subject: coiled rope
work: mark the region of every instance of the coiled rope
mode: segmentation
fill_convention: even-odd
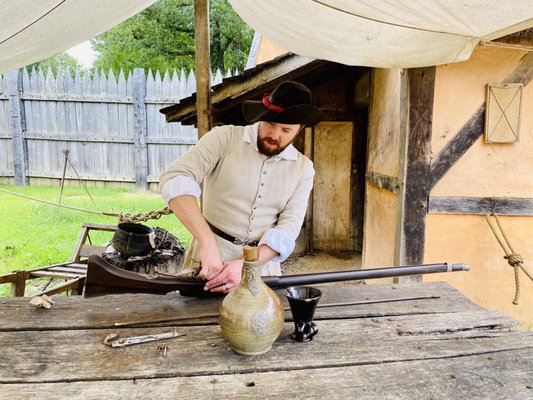
[[[520,288],[520,277],[519,273],[520,269],[533,281],[533,275],[523,267],[524,262],[522,256],[514,251],[510,241],[504,231],[498,217],[494,212],[490,214],[486,215],[486,219],[496,238],[505,253],[504,259],[507,259],[508,263],[513,267],[515,279],[515,296],[513,302],[514,306],[519,304]],[[497,228],[490,219],[489,216],[493,216],[496,222],[499,232],[497,232]]]
[[[147,221],[153,219],[158,219],[162,217],[160,216],[171,214],[172,212],[168,207],[164,207],[166,208],[156,211],[151,211],[143,213],[135,213],[131,214],[125,213],[118,213],[119,222],[134,222]]]
[[[66,205],[52,202],[21,194],[2,189],[0,191],[6,193],[39,202],[59,207],[73,210],[83,212],[101,215],[117,217],[119,223],[124,222],[134,222],[147,221],[151,219],[159,219],[161,216],[170,214],[173,212],[167,207],[158,211],[152,211],[141,213],[104,212],[85,209]]]

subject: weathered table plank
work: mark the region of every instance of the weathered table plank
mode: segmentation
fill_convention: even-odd
[[[208,299],[184,298],[177,295],[124,295],[87,299],[76,297],[58,297],[52,310],[36,309],[28,304],[29,299],[0,299],[0,399],[53,398],[141,398],[268,398],[272,397],[322,399],[326,397],[367,399],[458,398],[533,399],[533,332],[517,332],[515,321],[498,313],[483,310],[445,283],[394,285],[353,285],[341,284],[321,285],[324,295],[320,304],[393,298],[438,295],[438,299],[317,309],[316,320],[321,331],[311,343],[296,343],[289,337],[293,327],[288,312],[283,332],[270,352],[256,358],[236,355],[222,336],[216,316],[222,298]],[[161,333],[170,330],[173,325],[186,336],[124,348],[110,348],[101,343],[108,333],[120,333],[122,337]],[[114,322],[163,318],[167,317],[196,317],[177,323],[161,323],[150,326],[114,327]],[[167,357],[155,356],[159,345],[168,345]],[[205,319],[196,318],[202,314],[216,315]]]
[[[115,322],[152,320],[171,317],[193,317],[197,315],[217,314],[222,298],[188,298],[173,293],[162,296],[141,294],[135,295],[116,295],[87,299],[79,296],[65,297],[55,297],[56,303],[51,310],[38,309],[30,305],[29,298],[0,299],[0,331],[36,329],[82,329],[114,327]],[[404,302],[376,304],[318,309],[316,313],[316,319],[339,318],[352,318],[432,313],[448,313],[457,310],[481,310],[451,286],[441,282],[422,284],[383,285],[351,285],[347,284],[325,285],[316,285],[322,289],[324,294],[319,304],[353,301],[358,301],[436,295],[441,297],[437,300],[433,299]],[[189,325],[199,323],[217,324],[217,317],[211,318],[193,319],[158,325]],[[282,294],[281,299],[287,304]]]
[[[159,342],[141,344],[125,348],[109,348],[101,343],[106,335],[113,332],[120,333],[122,337],[155,334],[170,330],[165,327],[145,328],[86,330],[0,332],[1,351],[0,356],[0,383],[17,382],[49,382],[65,380],[96,380],[199,375],[223,373],[231,365],[234,371],[239,373],[277,369],[286,370],[314,367],[345,366],[418,359],[429,359],[525,349],[533,349],[533,332],[529,334],[501,332],[508,331],[510,319],[488,311],[442,314],[437,321],[425,315],[419,315],[330,320],[319,321],[320,332],[311,343],[296,343],[290,337],[293,323],[286,323],[283,332],[269,353],[259,357],[243,357],[235,354],[224,339],[218,325],[191,326],[178,328],[185,336]],[[157,345],[169,346],[167,358],[155,357]]]
[[[219,375],[150,379],[131,379],[115,381],[26,384],[12,384],[0,386],[0,395],[4,398],[19,400],[34,398],[57,398],[59,393],[64,398],[103,399],[185,399],[206,398],[229,399],[300,398],[321,400],[325,398],[360,399],[501,399],[525,400],[533,398],[533,351],[505,351],[487,355],[476,355],[458,358],[406,361],[354,366],[238,374],[228,368],[225,374]]]

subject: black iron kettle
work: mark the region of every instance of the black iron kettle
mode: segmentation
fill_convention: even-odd
[[[124,256],[143,256],[149,254],[155,247],[155,234],[153,228],[137,223],[120,223],[111,241],[112,247]]]

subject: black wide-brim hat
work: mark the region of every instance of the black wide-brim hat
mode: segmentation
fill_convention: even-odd
[[[290,124],[301,124],[310,127],[315,125],[321,121],[323,117],[321,111],[316,107],[311,104],[311,93],[309,89],[302,84],[291,81],[286,81],[281,83],[270,93],[265,93],[263,97],[262,101],[254,101],[250,100],[244,101],[242,108],[243,114],[246,120],[251,123],[261,121]]]

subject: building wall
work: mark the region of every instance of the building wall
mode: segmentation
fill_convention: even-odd
[[[363,268],[369,268],[393,265],[394,261],[397,203],[397,197],[396,193],[381,188],[369,182],[369,175],[378,174],[397,179],[400,156],[399,150],[400,146],[400,95],[401,71],[397,69],[374,69],[372,73],[372,86],[369,112],[367,177],[365,200],[363,255]],[[372,280],[373,284],[378,280]]]
[[[476,303],[488,309],[499,311],[520,321],[522,327],[533,330],[533,283],[522,271],[520,303],[516,306],[512,304],[515,288],[513,269],[503,257],[504,253],[493,234],[484,215],[429,214],[426,227],[425,262],[465,262],[471,265],[471,271],[464,273],[429,275],[424,277],[424,281],[446,280]],[[533,198],[533,112],[533,83],[523,89],[520,142],[507,144],[486,144],[483,137],[479,138],[436,185],[429,196],[507,197],[516,198]],[[435,155],[472,116],[477,109],[485,103],[486,83],[501,83],[514,69],[526,52],[487,47],[480,47],[467,62],[437,66],[433,121],[432,150]],[[522,255],[525,267],[533,274],[533,247],[530,242],[533,235],[533,216],[501,216],[500,221],[516,252]]]
[[[367,183],[366,190],[364,231],[363,252],[363,268],[372,268],[390,266],[394,266],[394,249],[396,226],[397,199],[395,194],[391,192]],[[392,283],[392,278],[368,280],[368,283]]]
[[[313,248],[317,250],[336,251],[352,251],[355,247],[354,237],[350,234],[352,230],[351,212],[352,208],[352,195],[350,182],[351,176],[353,123],[349,122],[322,122],[315,127],[313,156],[314,160],[315,174],[313,194]]]
[[[257,55],[255,65],[260,64],[264,62],[269,61],[280,55],[284,54],[288,51],[280,47],[263,36],[262,35],[259,46],[260,50]]]
[[[482,307],[501,312],[518,320],[523,328],[533,329],[533,283],[521,272],[521,300],[518,306],[512,304],[515,288],[513,270],[503,258],[504,254],[483,216],[477,215],[429,214],[427,218],[424,262],[463,262],[471,265],[471,272],[425,275],[424,281],[445,280]],[[400,104],[401,70],[373,69],[369,112],[367,177],[366,181],[363,252],[363,269],[394,265],[398,203],[397,193],[372,184],[368,178],[373,173],[397,179],[400,162]],[[523,89],[523,98],[520,142],[511,144],[485,144],[482,136],[431,190],[430,196],[502,197],[533,198],[533,134],[533,113],[528,112],[533,108],[533,83]],[[521,51],[482,47],[475,51],[471,59],[465,62],[437,66],[431,143],[433,154],[437,154],[485,102],[486,83],[501,83],[516,66],[525,53]],[[533,274],[533,247],[530,240],[533,235],[533,217],[501,216],[500,220],[515,249],[525,260],[524,266]],[[257,63],[271,59],[285,52],[263,37]],[[383,283],[393,281],[388,280],[369,280],[368,283]]]

